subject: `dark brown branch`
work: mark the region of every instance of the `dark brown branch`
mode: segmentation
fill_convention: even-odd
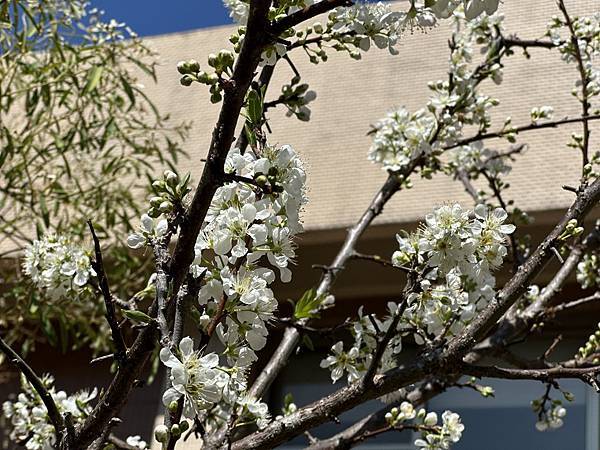
[[[233,141],[236,124],[247,92],[258,64],[263,49],[267,42],[267,35],[265,31],[268,26],[267,14],[271,2],[267,0],[251,1],[247,29],[242,47],[236,62],[229,89],[225,90],[222,106],[217,123],[213,131],[211,143],[202,174],[191,203],[182,221],[179,237],[170,266],[169,271],[173,281],[173,292],[177,292],[193,260],[194,254],[194,245],[214,194],[223,181],[225,159]]]
[[[575,308],[591,303],[598,302],[600,299],[600,292],[597,292],[592,295],[575,300],[568,302],[559,304],[555,306],[548,308],[544,313],[544,315],[553,315],[569,309]]]
[[[579,379],[592,386],[596,391],[600,391],[596,379],[600,371],[600,366],[577,368],[556,367],[544,369],[525,369],[503,368],[495,366],[478,366],[465,364],[460,367],[461,374],[473,376],[480,378],[485,377],[517,380],[517,379],[547,382],[559,379]]]
[[[0,350],[7,358],[25,377],[40,397],[47,410],[49,419],[55,429],[58,443],[62,441],[65,430],[65,424],[64,419],[60,413],[56,404],[41,380],[29,365],[0,337]]]
[[[232,144],[236,125],[246,94],[252,80],[263,49],[268,39],[264,31],[268,26],[267,16],[271,0],[253,0],[250,5],[247,29],[242,47],[235,65],[231,81],[224,93],[224,97],[218,121],[213,132],[211,142],[203,172],[190,205],[181,221],[179,235],[168,270],[172,295],[176,296],[187,274],[194,257],[194,245],[214,194],[223,181],[224,165],[227,154]],[[77,434],[76,438],[72,446],[72,450],[82,450],[88,447],[100,434],[112,417],[116,416],[124,404],[150,354],[155,346],[157,331],[152,327],[146,327],[138,336],[130,350],[128,361],[118,372],[98,403]],[[152,308],[155,315],[158,307],[155,301]],[[175,302],[169,302],[174,307]]]
[[[588,77],[583,58],[574,26],[563,0],[559,0],[558,3],[559,8],[565,19],[565,23],[569,29],[571,36],[571,43],[573,47],[582,86],[581,87],[582,99],[581,97],[582,109],[583,118],[589,116],[589,110],[590,106],[588,86],[590,81]],[[590,133],[588,119],[583,119],[583,141],[581,151],[582,149],[583,167],[589,162],[588,152],[589,150],[589,141]]]
[[[548,128],[555,128],[561,125],[582,122],[591,121],[600,119],[600,114],[595,115],[589,115],[584,117],[566,118],[560,120],[541,122],[543,123],[533,123],[528,125],[496,131],[495,132],[481,133],[475,135],[467,138],[461,139],[452,144],[445,146],[444,150],[452,149],[464,145],[483,140],[502,137],[511,134],[517,134],[523,132],[538,130]]]
[[[103,297],[106,309],[105,316],[111,330],[111,336],[115,346],[114,358],[120,366],[127,360],[127,348],[116,317],[113,297],[111,293],[106,273],[104,267],[100,242],[95,231],[92,220],[87,221],[94,242],[95,254],[95,259],[91,264],[96,273],[98,278],[98,284]]]
[[[513,36],[509,37],[504,37],[503,40],[504,45],[508,47],[519,47],[524,49],[533,48],[539,48],[552,49],[558,47],[555,43],[549,40],[531,39],[520,39],[516,37]]]

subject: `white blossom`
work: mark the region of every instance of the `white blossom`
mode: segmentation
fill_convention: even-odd
[[[184,397],[184,408],[191,417],[212,406],[221,399],[221,392],[219,372],[216,368],[220,362],[217,355],[213,353],[202,356],[193,349],[193,339],[184,336],[179,345],[179,351],[177,355],[167,348],[162,348],[160,352],[160,358],[164,365],[171,369],[170,381],[172,385],[163,394],[163,404],[168,407],[173,401],[177,401],[180,397]]]
[[[56,442],[55,429],[50,420],[47,409],[39,395],[22,375],[21,380],[21,391],[15,401],[7,401],[3,403],[3,416],[9,420],[11,429],[10,434],[11,441],[22,442],[28,450],[53,450]],[[59,413],[63,415],[69,413],[75,426],[82,423],[92,410],[92,401],[97,397],[97,390],[87,391],[82,391],[70,396],[64,391],[56,391],[53,378],[49,376],[43,376],[42,382],[56,405]]]
[[[76,297],[81,288],[86,285],[90,277],[97,276],[91,265],[90,258],[84,249],[73,243],[65,236],[46,235],[41,240],[35,240],[26,248],[23,263],[23,272],[31,278],[35,286],[46,290],[51,298],[60,298],[68,295]]]
[[[141,248],[142,246],[151,244],[154,239],[159,238],[167,232],[168,227],[168,223],[166,219],[154,219],[147,214],[142,214],[139,229],[141,231],[130,234],[127,240],[128,246],[133,249]]]

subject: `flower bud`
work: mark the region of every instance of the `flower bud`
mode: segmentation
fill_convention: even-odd
[[[160,206],[164,199],[161,197],[155,196],[150,199],[150,205],[155,208]]]
[[[437,415],[435,412],[430,412],[425,416],[424,423],[425,425],[430,426],[434,426],[436,425],[438,420]]]
[[[192,73],[195,74],[200,70],[200,66],[199,62],[193,59],[186,61],[188,72],[188,73]]]
[[[153,182],[152,185],[155,189],[159,191],[163,191],[165,189],[166,185],[163,180],[157,180]]]
[[[180,84],[184,86],[190,86],[193,82],[194,81],[192,77],[188,74],[187,74],[180,78]]]
[[[261,174],[255,178],[255,180],[259,186],[263,187],[264,186],[267,184],[268,180],[266,176]]]
[[[180,74],[184,75],[188,73],[187,69],[187,65],[185,61],[179,61],[176,66],[177,70]]]
[[[173,207],[172,203],[168,201],[165,201],[161,203],[158,208],[161,213],[168,213],[172,211]]]
[[[216,68],[217,62],[217,55],[216,55],[212,53],[208,55],[208,63],[211,67]]]
[[[161,443],[166,443],[168,440],[169,436],[169,432],[167,427],[163,424],[161,424],[156,427],[154,431],[154,435],[156,440]]]
[[[178,409],[179,406],[177,401],[175,400],[174,400],[168,405],[168,409],[171,413],[175,413]]]
[[[174,424],[171,428],[171,433],[173,436],[177,438],[178,437],[181,435],[182,431],[179,425],[178,424]]]
[[[174,186],[178,183],[179,179],[178,175],[174,172],[169,170],[166,170],[163,175],[168,185],[173,187]]]
[[[211,85],[215,85],[219,81],[219,77],[217,74],[213,73],[214,74],[209,74],[207,77],[207,83]]]
[[[189,424],[186,420],[182,420],[179,424],[179,427],[182,432],[185,432],[188,428],[189,430]]]

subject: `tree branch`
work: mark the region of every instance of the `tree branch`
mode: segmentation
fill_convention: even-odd
[[[115,352],[114,357],[120,367],[127,359],[127,348],[116,317],[113,297],[111,293],[106,273],[104,269],[102,253],[100,243],[91,220],[87,221],[94,242],[95,254],[95,259],[91,264],[97,275],[99,287],[103,296],[106,309],[105,316],[111,330],[111,334],[115,347]]]
[[[545,382],[552,381],[558,379],[579,379],[592,386],[598,392],[600,392],[596,379],[600,371],[600,366],[587,367],[583,368],[568,368],[559,366],[545,369],[525,369],[503,368],[496,366],[478,366],[465,364],[460,367],[461,374],[473,376],[480,378],[485,377],[518,380],[535,380]]]
[[[574,25],[569,15],[563,0],[559,0],[558,5],[565,19],[566,25],[568,26],[571,36],[571,42],[574,49],[574,53],[578,68],[581,82],[581,92],[582,96],[581,100],[582,106],[582,113],[583,117],[588,117],[590,105],[588,87],[590,81],[588,77],[576,32],[574,28]],[[587,165],[589,161],[588,153],[589,147],[589,141],[590,133],[588,119],[583,119],[583,141],[581,149],[582,150],[583,166]]]
[[[17,367],[38,394],[47,409],[49,419],[55,429],[57,440],[60,444],[65,430],[65,424],[64,419],[60,413],[54,400],[40,379],[30,366],[0,337],[0,350],[15,367]]]
[[[555,128],[561,125],[582,122],[591,121],[600,119],[600,114],[595,115],[588,115],[583,117],[569,118],[565,118],[560,120],[541,122],[543,123],[534,123],[527,125],[493,132],[483,133],[479,133],[473,136],[466,138],[457,140],[455,143],[445,146],[443,150],[449,150],[460,146],[469,144],[477,141],[495,138],[499,138],[511,134],[516,134],[523,132],[531,131],[548,128]]]

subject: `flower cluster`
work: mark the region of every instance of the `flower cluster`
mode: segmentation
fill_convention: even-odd
[[[38,394],[23,376],[20,381],[22,390],[15,401],[7,401],[3,403],[3,414],[10,422],[12,428],[10,437],[13,441],[23,443],[28,450],[52,450],[56,442],[55,429],[50,421],[46,407]],[[82,391],[70,396],[63,391],[55,391],[53,377],[45,376],[42,381],[61,414],[69,413],[75,425],[84,420],[91,411],[92,407],[91,403],[97,394],[96,388],[92,392]]]
[[[587,100],[590,104],[593,97],[597,97],[600,93],[600,69],[594,65],[594,61],[600,54],[600,13],[597,13],[592,16],[578,17],[573,18],[571,21],[578,49],[571,38],[565,36],[569,31],[569,26],[565,21],[556,16],[554,16],[548,25],[546,34],[558,48],[564,61],[569,62],[575,62],[579,54],[583,62],[585,78],[587,82],[585,88],[587,92]],[[581,80],[578,80],[576,84],[581,89]],[[574,95],[577,95],[577,89],[574,89]],[[581,97],[579,97],[580,102],[585,100]]]
[[[583,255],[582,260],[578,263],[576,276],[577,280],[583,289],[586,289],[597,286],[600,280],[600,261],[597,255],[593,253]]]
[[[422,109],[415,113],[411,113],[403,107],[389,113],[375,125],[375,132],[369,155],[369,160],[381,164],[384,170],[398,171],[407,166],[409,162],[416,159],[422,155],[428,156],[432,151],[431,140],[436,128],[435,118]]]
[[[455,443],[459,441],[465,428],[461,421],[460,416],[456,413],[447,410],[442,415],[442,423],[440,427],[438,424],[438,415],[434,412],[427,413],[423,419],[423,424],[427,427],[433,427],[434,431],[427,429],[421,430],[421,438],[415,440],[415,446],[424,450],[447,450]],[[421,410],[418,415],[422,415],[426,413]]]
[[[455,13],[456,30],[453,36],[449,81],[429,82],[429,87],[433,93],[426,108],[412,113],[403,108],[392,111],[374,126],[373,141],[369,155],[371,161],[381,164],[384,170],[399,171],[408,167],[419,158],[432,168],[439,166],[438,156],[445,145],[454,143],[460,136],[463,128],[467,125],[476,125],[482,133],[488,128],[491,120],[489,109],[499,103],[495,98],[479,93],[477,87],[483,78],[490,78],[499,83],[502,78],[501,66],[498,62],[497,49],[486,49],[485,61],[476,67],[472,67],[474,48],[476,43],[497,40],[502,21],[502,16],[483,16],[464,25],[460,11]],[[463,152],[469,148],[464,146]]]
[[[163,348],[160,355],[163,363],[171,369],[171,386],[165,393],[163,401],[167,407],[183,396],[185,405],[184,414],[191,419],[198,417],[208,428],[216,429],[235,412],[236,423],[253,422],[260,427],[267,425],[269,415],[267,405],[246,395],[246,371],[257,358],[255,352],[265,347],[267,334],[266,322],[272,318],[277,302],[269,285],[275,281],[276,275],[268,265],[278,270],[282,281],[289,282],[295,252],[293,237],[302,230],[299,215],[302,206],[305,202],[305,173],[300,160],[290,146],[264,148],[243,154],[237,149],[232,150],[227,158],[225,167],[226,177],[234,180],[217,189],[195,246],[195,258],[190,269],[191,275],[203,281],[197,298],[201,313],[197,323],[207,334],[210,327],[223,347],[221,361],[216,353],[210,353],[203,356],[193,348],[193,341],[189,338],[182,339],[178,350]]]
[[[460,419],[459,415],[450,411],[445,411],[442,415],[442,424],[438,426],[438,415],[434,412],[428,412],[422,408],[417,412],[411,403],[404,401],[400,406],[392,408],[385,416],[386,421],[389,426],[400,429],[405,422],[409,421],[413,421],[414,426],[420,431],[421,437],[415,440],[415,446],[419,448],[430,450],[445,450],[449,449],[451,445],[459,441],[465,428]]]
[[[426,221],[417,232],[397,237],[400,249],[393,254],[392,261],[395,265],[408,269],[419,276],[418,288],[409,293],[404,306],[389,302],[388,315],[382,320],[371,314],[364,315],[361,307],[358,312],[358,318],[353,324],[352,331],[354,342],[349,350],[345,351],[341,340],[332,347],[331,354],[321,362],[321,367],[329,369],[334,383],[346,373],[349,383],[359,380],[369,368],[379,342],[392,324],[396,323],[396,332],[385,349],[378,370],[385,371],[397,366],[397,354],[402,350],[402,336],[412,332],[417,343],[421,344],[445,333],[457,333],[493,298],[495,281],[492,271],[500,266],[507,253],[505,243],[507,235],[514,231],[514,225],[504,224],[508,214],[500,208],[491,211],[481,203],[472,211],[465,210],[458,204],[437,207],[433,213],[426,216]],[[399,320],[393,321],[400,314]]]
[[[514,231],[514,225],[504,224],[508,214],[500,208],[491,210],[479,203],[472,212],[464,209],[458,204],[437,207],[433,213],[426,216],[425,222],[417,232],[397,237],[400,249],[393,254],[392,261],[399,266],[409,266],[422,275],[419,292],[412,292],[407,299],[408,303],[404,316],[408,323],[423,333],[415,333],[415,339],[420,342],[444,332],[457,333],[480,310],[493,298],[495,281],[492,271],[500,266],[507,253],[505,243],[507,235]]]
[[[551,400],[549,405],[546,404],[547,402],[543,400],[535,400],[531,402],[532,410],[538,415],[538,420],[535,425],[536,429],[539,431],[545,431],[551,429],[556,429],[563,426],[563,420],[566,415],[566,410],[562,405],[562,400]]]
[[[270,417],[267,405],[246,395],[246,373],[249,365],[254,359],[247,357],[247,351],[241,351],[234,365],[221,367],[218,354],[210,353],[202,356],[200,352],[194,350],[194,341],[189,337],[183,337],[176,352],[166,347],[161,349],[160,358],[164,365],[170,368],[170,386],[163,394],[163,404],[171,410],[175,410],[179,399],[183,397],[183,413],[185,418],[203,420],[206,427],[215,430],[222,426],[235,411],[237,421],[244,423],[249,421],[255,422],[260,429],[268,424]],[[166,442],[170,434],[178,436],[183,425],[187,426],[185,419],[180,423],[174,425],[175,429],[162,426],[154,430],[159,442]]]
[[[358,312],[359,317],[353,324],[351,331],[354,338],[353,346],[348,351],[344,351],[342,342],[337,342],[331,349],[332,354],[322,360],[320,366],[330,370],[333,384],[347,372],[347,382],[351,383],[362,378],[370,366],[372,361],[373,355],[377,347],[378,341],[393,323],[394,316],[398,311],[398,305],[390,301],[388,305],[389,315],[382,320],[372,315],[364,315],[362,305]],[[379,367],[383,372],[397,366],[396,359],[402,348],[400,326],[396,325],[399,333],[393,337],[383,353]]]
[[[66,297],[77,297],[90,278],[96,276],[89,257],[85,250],[73,243],[66,236],[45,235],[42,239],[33,241],[25,250],[25,254],[22,266],[23,272],[31,278],[35,286],[46,290],[50,297],[54,299]]]
[[[496,179],[509,174],[512,169],[511,165],[508,164],[509,156],[505,156],[496,150],[485,147],[483,141],[477,141],[471,144],[458,147],[449,151],[446,169],[451,173],[456,173],[459,171],[463,171],[471,176],[475,180],[483,170],[492,178]]]

